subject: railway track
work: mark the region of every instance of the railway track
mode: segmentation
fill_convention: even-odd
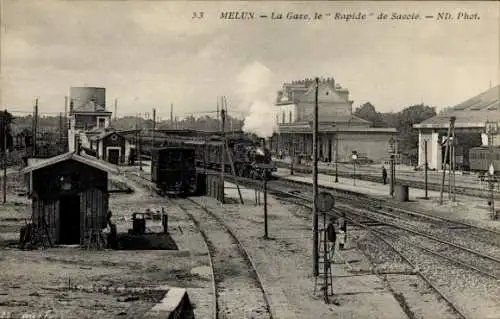
[[[193,221],[202,235],[207,245],[213,270],[216,304],[214,318],[274,318],[271,311],[268,296],[253,262],[246,250],[232,231],[215,215],[191,199],[173,199],[172,202],[182,209]]]
[[[500,280],[500,257],[500,247],[491,245],[487,243],[466,244],[467,241],[458,237],[463,234],[453,234],[454,229],[440,220],[439,226],[431,230],[425,226],[425,222],[416,224],[409,223],[400,215],[382,211],[378,209],[374,209],[369,205],[361,204],[363,208],[359,208],[359,198],[355,203],[351,197],[348,205],[337,203],[336,208],[349,216],[356,218],[356,224],[371,227],[381,227],[396,229],[397,231],[390,232],[386,229],[381,230],[373,229],[374,232],[394,238],[404,240],[402,233],[407,233],[406,237],[411,236],[415,238],[407,238],[406,242],[428,253],[439,257],[448,261],[479,273],[485,276],[496,280]],[[291,197],[304,201],[306,206],[311,209],[312,198],[304,194],[292,193],[271,187],[272,190],[279,196],[280,193],[289,198]],[[444,240],[443,237],[443,227],[451,229],[452,233],[444,233]],[[491,240],[498,243],[500,237],[497,237]],[[497,232],[493,232],[490,236],[497,236]],[[427,244],[421,244],[427,239]],[[447,223],[454,224],[450,221],[446,220]],[[461,255],[462,259],[455,257]],[[483,231],[480,227],[477,231]],[[475,227],[468,225],[472,229]],[[485,251],[494,253],[485,253]]]
[[[489,199],[490,195],[490,191],[487,189],[482,189],[478,187],[475,188],[471,187],[455,186],[456,194],[458,194],[483,198]],[[397,178],[397,182],[407,185],[412,188],[423,189],[425,188],[425,181],[413,180],[406,178]],[[379,183],[382,183],[382,178],[378,176],[370,174],[360,174],[356,174],[356,179]],[[298,173],[312,174],[312,168],[308,167],[294,166],[294,171]],[[438,183],[428,182],[427,186],[429,191],[440,191],[441,185]],[[333,169],[320,168],[318,173],[334,176],[335,174]],[[353,178],[353,173],[348,172],[338,171],[338,177]],[[277,167],[282,168],[289,169],[290,165],[277,162]],[[497,188],[494,192],[497,196],[500,192]]]
[[[337,213],[331,213],[335,216],[340,216],[340,213],[346,213],[345,218],[353,225],[355,225],[367,231],[376,237],[381,242],[402,259],[413,271],[411,274],[417,274],[424,282],[428,284],[431,289],[433,289],[439,298],[445,301],[449,308],[449,311],[459,318],[466,319],[470,318],[461,308],[452,301],[450,297],[445,294],[430,278],[421,271],[419,269],[418,265],[410,260],[402,251],[402,249],[398,249],[393,242],[391,242],[383,232],[374,229],[373,225],[366,223],[366,220],[359,221],[350,217],[349,218],[349,211],[337,210]],[[299,201],[293,201],[294,203],[312,210],[312,207],[310,203],[310,199],[294,194],[288,199],[295,197]],[[411,319],[412,316],[409,310],[405,310]],[[380,275],[384,275],[384,273],[377,272]],[[374,226],[380,226],[378,224]]]
[[[492,285],[497,285],[500,275],[500,258],[483,252],[486,248],[494,250],[497,255],[499,251],[498,247],[500,231],[479,227],[462,222],[458,222],[396,207],[391,204],[386,204],[379,200],[372,200],[368,197],[337,193],[336,198],[341,202],[347,202],[349,205],[337,205],[337,212],[345,213],[351,223],[371,233],[398,255],[432,288],[439,297],[446,301],[449,308],[457,317],[469,319],[469,315],[440,288],[439,278],[434,276],[434,269],[440,269],[441,276],[448,271],[452,277],[455,272],[463,273],[464,269],[482,277]],[[268,191],[281,198],[311,209],[312,198],[304,188],[304,183],[295,184],[278,180],[268,182]],[[481,248],[468,246],[455,243],[465,230],[469,235],[485,232],[491,243],[479,244]],[[434,228],[434,232],[422,228],[407,222],[408,217],[419,220],[423,223],[430,223]],[[238,179],[246,186],[260,187],[261,182]],[[443,239],[442,229],[450,230],[452,234],[446,234]],[[421,257],[411,261],[411,257],[416,255]],[[498,244],[487,248],[487,244]],[[360,205],[364,201],[369,202]]]
[[[272,319],[277,317],[273,315],[267,292],[257,271],[254,263],[247,251],[234,233],[223,221],[210,211],[192,199],[186,198],[171,198],[167,200],[181,209],[192,221],[204,240],[209,257],[209,261],[212,274],[213,319],[239,318]],[[132,178],[143,186],[152,189],[160,196],[164,197],[154,186],[148,178],[138,174],[130,174]]]

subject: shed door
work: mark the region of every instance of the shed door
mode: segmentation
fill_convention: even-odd
[[[116,149],[108,149],[108,161],[111,163],[118,165],[119,161],[120,154],[120,150]]]
[[[65,195],[60,197],[59,201],[60,209],[60,228],[59,244],[80,244],[80,199],[79,195]]]

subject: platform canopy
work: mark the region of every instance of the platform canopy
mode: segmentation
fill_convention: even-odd
[[[490,89],[459,104],[453,107],[448,111],[442,114],[437,115],[418,124],[413,125],[414,128],[421,129],[429,128],[432,129],[444,129],[449,127],[450,121],[450,117],[455,117],[455,128],[485,128],[486,122],[489,121],[493,121],[500,122],[500,84]]]

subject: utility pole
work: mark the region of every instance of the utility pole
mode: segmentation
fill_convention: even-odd
[[[63,149],[61,149],[61,148],[63,144],[63,121],[62,112],[60,112],[59,115],[59,148],[62,154]]]
[[[140,137],[141,126],[139,122],[140,118],[139,119],[139,114],[137,114],[136,119],[136,137],[137,147],[136,145],[137,151],[137,159],[139,166],[139,170],[142,171],[141,151],[141,135]]]
[[[221,181],[222,189],[224,189],[224,182],[225,178],[224,179],[225,169],[225,157],[226,153],[225,151],[226,147],[225,132],[225,112],[223,108],[221,111],[221,131],[222,139],[221,160]],[[221,201],[223,205],[225,202],[224,194],[224,190],[222,192],[222,196]]]
[[[264,226],[265,228],[264,239],[268,239],[268,218],[267,199],[267,179],[265,175],[263,176],[264,182]]]
[[[440,194],[440,205],[444,204],[443,203],[443,200],[444,186],[446,175],[446,163],[448,160],[449,146],[450,146],[449,142],[451,134],[451,131],[453,128],[456,117],[451,117],[450,119],[450,123],[447,134],[447,139],[445,153],[445,158],[443,162],[443,170],[441,187]]]
[[[64,130],[66,131],[65,136],[67,135],[67,131],[68,127],[67,123],[68,109],[68,96],[65,96],[65,101],[64,118]]]
[[[152,113],[152,145],[151,152],[153,152],[153,148],[155,147],[155,137],[156,119],[156,110],[157,109],[153,108]]]
[[[35,101],[34,111],[33,124],[32,132],[33,134],[33,152],[32,156],[35,157],[36,157],[37,153],[37,136],[38,116],[38,98],[36,98]]]
[[[3,203],[6,203],[6,198],[7,178],[7,135],[8,131],[7,126],[8,126],[7,121],[7,109],[5,109],[3,118],[2,122],[3,126],[3,146],[4,144],[3,151]]]
[[[114,102],[114,120],[116,123],[117,119],[117,100],[115,97]]]
[[[319,253],[318,240],[319,242],[318,233],[318,207],[317,203],[318,191],[318,128],[318,100],[319,78],[315,78],[315,101],[313,123],[313,246],[313,273],[316,278],[319,274]]]
[[[452,195],[452,201],[455,202],[456,200],[456,184],[455,186],[456,180],[455,172],[456,170],[456,145],[455,132],[455,128],[453,125],[452,132],[452,141],[451,139],[452,147],[452,168],[451,166],[452,172],[452,189],[451,187]]]
[[[221,123],[219,115],[220,110],[218,109],[220,108],[219,103],[219,97],[217,97],[217,109],[216,113],[217,123],[219,123],[219,130],[221,130]]]
[[[170,126],[172,130],[174,127],[174,123],[173,108],[173,104],[171,104],[170,113]]]
[[[428,157],[427,144],[427,140],[424,140],[425,158],[424,156],[425,168],[425,198],[423,199],[428,199]]]

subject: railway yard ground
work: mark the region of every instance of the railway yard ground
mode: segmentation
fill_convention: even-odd
[[[0,212],[0,268],[0,316],[49,313],[60,318],[139,318],[161,300],[170,287],[186,287],[196,318],[212,318],[214,310],[222,318],[494,318],[500,318],[499,265],[480,264],[496,276],[496,280],[460,267],[431,259],[410,247],[403,248],[409,261],[392,252],[370,231],[353,223],[349,223],[346,249],[340,252],[344,262],[335,263],[332,268],[334,293],[329,304],[325,304],[320,293],[313,294],[311,226],[311,211],[304,205],[272,192],[272,182],[269,183],[268,206],[268,239],[264,238],[264,207],[255,203],[255,190],[241,187],[244,204],[238,202],[238,193],[234,184],[225,182],[227,203],[223,205],[212,198],[204,196],[185,199],[167,199],[158,195],[144,180],[148,178],[149,166],[140,173],[136,166],[122,169],[123,174],[110,177],[115,188],[132,188],[133,194],[110,194],[110,208],[119,233],[126,233],[132,226],[131,213],[164,208],[168,215],[168,235],[156,235],[139,249],[90,251],[72,247],[62,247],[30,251],[19,250],[14,243],[19,237],[19,229],[30,215],[29,199],[17,195],[18,180],[11,179],[8,197]],[[436,205],[439,193],[429,191],[430,200],[421,200],[424,191],[410,188],[410,202],[404,204],[405,209],[423,212],[500,231],[500,222],[490,220],[485,200],[457,194],[457,202],[450,202],[445,193],[445,206]],[[331,176],[319,174],[320,185],[363,194],[390,203],[388,199],[388,185],[358,180],[355,187],[351,179],[341,177],[339,183],[333,183]],[[488,237],[478,238],[475,248],[500,259],[500,238],[497,233]],[[310,182],[310,174],[289,175],[289,169],[279,169],[277,175],[282,179],[294,180],[304,185]],[[387,232],[387,238],[407,238],[382,225],[373,224],[372,229]],[[147,220],[149,232],[162,233],[160,222]],[[445,298],[423,279],[423,272]],[[171,250],[151,250],[152,246],[167,246]],[[302,186],[305,197],[309,196],[309,187]],[[428,225],[423,221],[412,221],[413,225]],[[346,207],[344,202],[338,201],[339,209]],[[396,240],[393,245],[403,245]],[[445,254],[446,249],[437,247]]]

